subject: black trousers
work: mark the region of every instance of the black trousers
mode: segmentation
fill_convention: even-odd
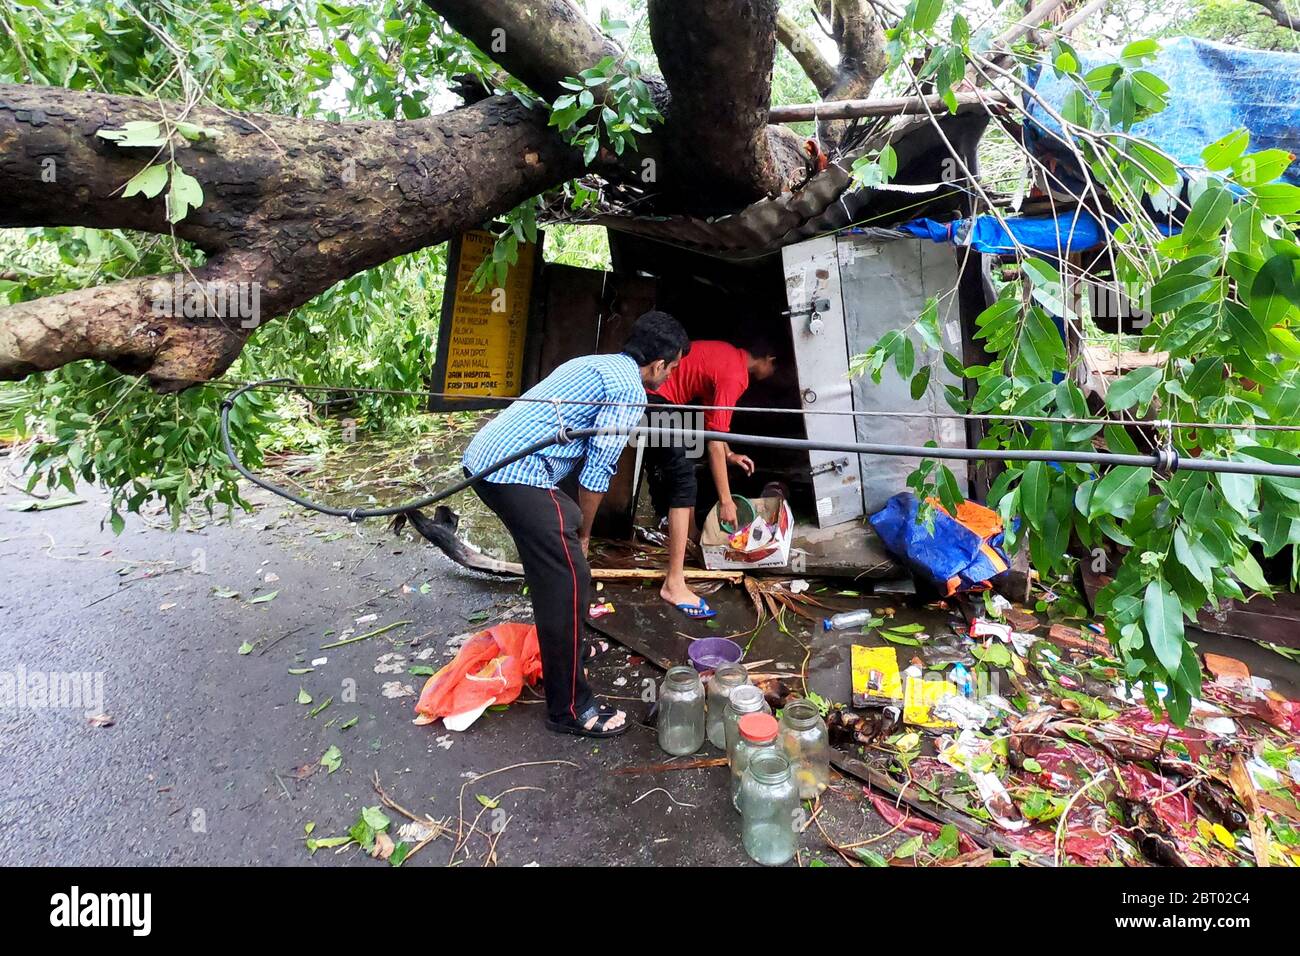
[[[666,442],[659,439],[646,448],[644,460],[648,478],[652,505],[657,516],[663,517],[669,510],[679,508],[695,508],[697,501],[697,485],[695,462],[688,457],[688,450],[684,443],[679,441]],[[656,395],[648,395],[647,420],[651,427],[658,425],[669,427],[680,424],[680,414],[656,409],[652,406],[666,404],[666,400]]]
[[[561,490],[481,481],[473,486],[481,499],[500,518],[514,539],[522,563],[538,634],[548,715],[555,720],[575,719],[595,702],[583,675],[582,663],[586,652],[585,634],[590,590],[590,569],[578,540],[582,514],[576,502]]]

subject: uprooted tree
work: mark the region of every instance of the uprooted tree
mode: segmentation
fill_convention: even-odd
[[[0,5],[0,67],[40,85],[0,85],[0,227],[86,227],[85,243],[110,235],[131,260],[118,279],[42,296],[0,308],[0,380],[106,364],[133,377],[127,390],[97,379],[82,390],[100,395],[92,415],[63,401],[51,444],[35,450],[63,481],[103,475],[116,447],[135,443],[116,476],[133,486],[126,507],[162,493],[177,515],[189,495],[146,474],[176,453],[219,462],[215,447],[195,448],[183,429],[146,416],[131,435],[104,429],[137,380],[171,393],[220,377],[253,336],[278,335],[286,317],[348,288],[350,310],[386,294],[375,268],[494,219],[508,221],[489,266],[500,273],[556,203],[671,215],[722,215],[806,185],[826,152],[868,185],[888,183],[897,166],[888,134],[866,147],[852,109],[821,109],[811,156],[802,137],[768,119],[779,42],[825,104],[866,98],[886,75],[893,94],[922,94],[907,109],[942,132],[942,114],[995,101],[1014,111],[996,118],[1013,135],[1035,93],[1024,77],[1030,63],[1075,85],[1058,110],[1043,106],[1062,154],[1086,175],[1080,192],[1028,151],[1022,157],[1039,186],[1091,211],[1114,234],[1104,275],[1018,249],[1020,276],[977,321],[990,361],[982,366],[943,352],[938,316],[952,308],[956,289],[936,296],[908,330],[894,330],[861,359],[859,371],[879,376],[890,365],[922,391],[941,360],[972,385],[951,398],[955,412],[997,416],[985,440],[995,447],[1138,451],[1134,441],[1152,442],[1151,416],[1230,425],[1157,437],[1188,453],[1299,465],[1295,435],[1252,427],[1294,421],[1300,402],[1300,292],[1300,189],[1272,182],[1293,160],[1281,150],[1250,151],[1245,130],[1210,145],[1195,167],[1176,162],[1132,129],[1164,108],[1168,87],[1147,69],[1157,44],[1131,42],[1116,61],[1087,69],[1064,36],[1103,1],[1045,0],[1009,13],[992,3],[975,22],[938,0],[910,0],[903,10],[866,0],[820,0],[800,22],[774,0],[646,1],[643,24],[662,76],[644,71],[629,45],[588,21],[569,0],[392,0],[364,5],[299,2],[194,6],[112,0],[103,12],[29,0],[24,21]],[[1035,566],[1048,575],[1067,571],[1072,544],[1122,558],[1100,600],[1116,653],[1156,706],[1156,682],[1168,685],[1167,709],[1182,720],[1199,685],[1199,665],[1182,629],[1208,603],[1270,588],[1254,552],[1272,558],[1300,544],[1300,481],[1243,476],[1161,475],[1136,467],[1096,471],[1034,463],[1002,471],[988,497],[1007,517],[1023,517]],[[1111,382],[1104,429],[1074,380],[1050,381],[1071,360],[1051,316],[1076,317],[1069,297],[1082,278],[1153,296],[1155,319],[1140,348],[1161,357]],[[950,504],[962,494],[949,470],[927,461],[913,478],[915,490]],[[952,152],[976,211],[1001,214],[958,150]],[[179,309],[168,283],[179,273],[203,291],[202,309]],[[343,100],[374,120],[339,122],[320,102]],[[171,246],[141,253],[124,235],[162,236]],[[1280,24],[1291,23],[1285,4],[1252,0]],[[430,102],[453,89],[461,107],[431,113]],[[269,112],[241,112],[250,89]],[[92,448],[77,432],[91,419],[99,430]],[[1174,238],[1160,232],[1161,218],[1185,226]],[[195,413],[211,436],[211,401]],[[315,325],[292,347],[312,350]]]

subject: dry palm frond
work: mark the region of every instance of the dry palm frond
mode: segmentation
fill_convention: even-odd
[[[834,610],[827,605],[806,593],[796,593],[789,587],[793,579],[779,578],[755,578],[746,576],[744,583],[757,612],[759,623],[763,622],[765,611],[778,621],[778,625],[783,632],[787,632],[783,622],[784,611],[789,610],[803,619],[816,623],[824,616],[813,609]]]

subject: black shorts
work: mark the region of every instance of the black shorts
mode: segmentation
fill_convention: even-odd
[[[652,436],[645,451],[645,465],[649,481],[652,504],[657,515],[664,515],[670,509],[695,507],[697,495],[696,463],[689,455],[690,450],[685,442],[661,440]],[[647,420],[651,427],[661,424],[667,427],[681,427],[680,415],[670,412],[657,414],[652,406],[670,404],[663,397],[651,394],[647,396]]]

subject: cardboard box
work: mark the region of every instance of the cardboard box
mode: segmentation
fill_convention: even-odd
[[[700,543],[705,567],[709,569],[731,569],[782,568],[788,565],[794,524],[792,513],[784,499],[777,497],[752,499],[759,516],[749,526],[729,536],[720,526],[716,505],[708,514],[701,532]]]

